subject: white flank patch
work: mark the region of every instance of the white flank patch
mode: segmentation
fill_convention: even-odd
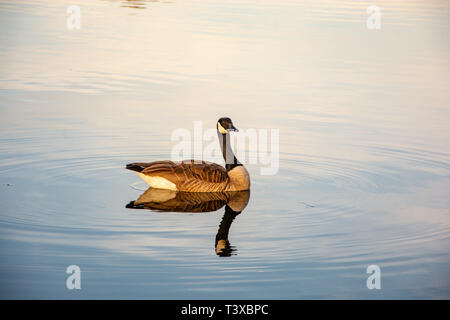
[[[150,176],[143,174],[139,172],[135,172],[151,187],[161,189],[167,189],[177,191],[176,185],[170,181],[165,178],[157,176]]]

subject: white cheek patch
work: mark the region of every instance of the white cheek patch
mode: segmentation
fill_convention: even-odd
[[[219,132],[223,134],[226,134],[227,132],[227,130],[221,126],[222,125],[218,122],[217,124]]]

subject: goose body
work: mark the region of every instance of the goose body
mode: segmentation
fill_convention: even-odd
[[[229,131],[237,131],[229,118],[220,118],[217,124],[217,130],[222,152],[226,165],[225,167],[210,162],[195,160],[191,160],[176,162],[168,160],[162,161],[156,161],[148,163],[131,163],[126,166],[127,169],[135,171],[150,187],[169,190],[187,192],[212,192],[235,191],[242,191],[250,189],[250,178],[248,173],[244,166],[236,159],[231,149],[229,135]]]

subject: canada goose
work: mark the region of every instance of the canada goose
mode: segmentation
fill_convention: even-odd
[[[174,162],[169,160],[146,163],[132,163],[127,165],[126,169],[133,170],[151,187],[159,189],[167,189],[175,191],[192,192],[211,192],[238,191],[249,190],[250,186],[250,178],[248,173],[243,164],[238,161],[231,149],[229,131],[238,131],[234,126],[230,118],[224,117],[218,120],[217,125],[217,132],[223,157],[225,161],[225,168],[217,164],[209,162],[196,160],[190,160],[178,162]]]

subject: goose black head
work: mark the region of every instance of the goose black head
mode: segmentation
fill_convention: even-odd
[[[217,123],[217,129],[221,134],[225,134],[229,131],[240,131],[236,128],[235,128],[233,124],[231,119],[227,117],[223,117],[219,119]]]

